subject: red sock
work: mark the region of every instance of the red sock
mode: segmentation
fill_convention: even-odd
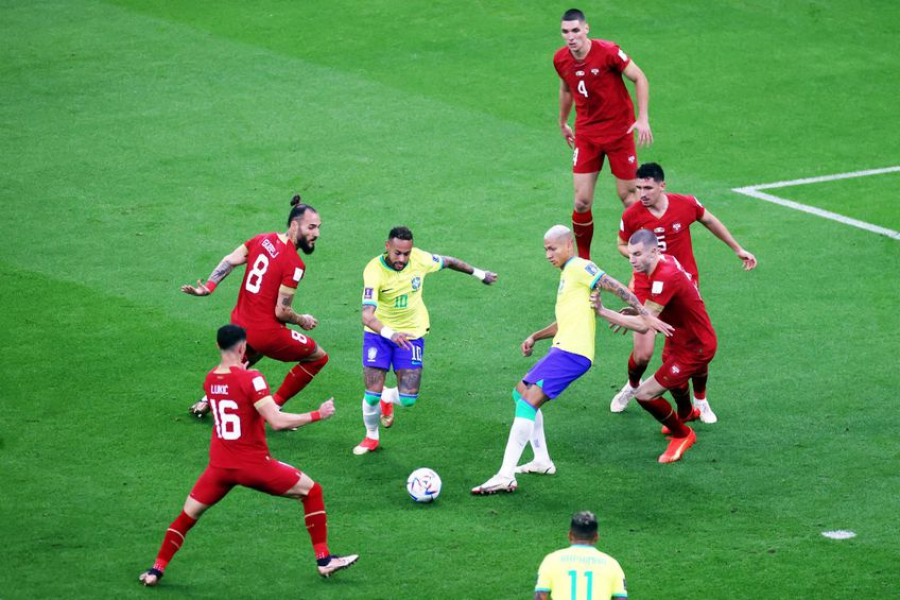
[[[706,396],[708,376],[708,369],[701,373],[692,377],[693,389],[694,397],[699,400],[705,400]]]
[[[189,530],[194,526],[197,521],[182,511],[175,521],[171,524],[166,532],[163,542],[153,567],[163,573],[165,568],[176,552],[180,549]]]
[[[315,361],[309,362],[299,363],[290,370],[276,393],[273,397],[275,401],[279,406],[283,406],[287,401],[298,393],[308,385],[319,371],[327,364],[329,358],[327,354]]]
[[[304,508],[306,527],[309,533],[315,554],[316,560],[327,558],[330,554],[327,543],[327,518],[322,491],[322,489],[319,483],[315,483],[312,487],[309,492],[302,500]]]
[[[581,213],[573,211],[572,217],[573,229],[579,257],[590,260],[590,248],[594,230],[592,213],[589,209],[587,212]]]
[[[669,428],[672,433],[673,437],[686,437],[690,431],[677,416],[676,412],[667,401],[660,397],[649,400],[638,400],[639,404],[658,421]]]
[[[635,362],[633,353],[629,356],[628,365],[628,374],[629,384],[634,388],[639,387],[641,378],[648,366],[648,364],[639,365]]]
[[[677,389],[670,390],[672,396],[676,403],[678,417],[683,421],[690,417],[693,410],[693,406],[691,401],[689,388],[685,384],[685,387]]]

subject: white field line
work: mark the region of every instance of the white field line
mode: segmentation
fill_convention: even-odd
[[[900,166],[879,169],[875,169],[779,182],[736,188],[731,191],[741,194],[790,208],[889,237],[900,241],[900,232],[848,217],[822,209],[785,199],[759,190],[770,189],[824,182],[896,172],[900,172]]]

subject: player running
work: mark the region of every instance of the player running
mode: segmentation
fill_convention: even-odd
[[[395,403],[409,408],[417,402],[424,356],[425,336],[430,330],[429,314],[423,300],[424,278],[429,274],[446,268],[472,275],[488,286],[498,280],[495,273],[475,268],[457,258],[428,253],[413,246],[413,234],[407,227],[399,226],[390,230],[384,254],[374,258],[367,264],[363,274],[362,319],[364,330],[362,362],[365,382],[365,392],[362,404],[362,413],[366,434],[362,442],[353,449],[353,454],[362,455],[380,448],[379,419],[386,428],[393,424]],[[399,388],[384,388],[386,372],[393,367]]]
[[[692,247],[690,227],[695,221],[701,223],[734,251],[748,272],[757,266],[757,259],[740,246],[725,226],[693,196],[667,193],[663,168],[655,163],[644,163],[637,172],[640,201],[624,211],[618,236],[618,247],[621,254],[629,259],[628,240],[638,229],[647,228],[657,236],[660,252],[674,257],[691,277],[693,283],[699,290],[699,274]],[[654,352],[654,333],[633,333],[634,348],[628,362],[628,381],[622,389],[611,401],[610,410],[615,413],[624,411],[638,386]],[[688,420],[700,419],[704,423],[712,424],[718,420],[706,397],[708,373],[702,370],[693,377],[693,402],[695,409]],[[634,272],[634,292],[642,302],[646,302],[650,292],[649,280],[645,274]],[[690,392],[686,384],[683,389],[673,389],[671,394],[682,396],[682,402],[689,402]]]
[[[643,307],[652,314],[664,319],[676,328],[674,334],[666,339],[662,357],[663,363],[653,376],[642,383],[633,394],[639,404],[664,426],[663,432],[671,435],[667,450],[657,459],[661,463],[677,462],[696,440],[696,433],[685,423],[693,418],[694,409],[687,394],[673,394],[677,410],[661,397],[664,392],[685,388],[689,379],[696,374],[706,373],[717,347],[717,338],[699,292],[692,279],[675,258],[661,253],[657,237],[648,229],[640,229],[629,238],[627,249],[634,272],[646,275],[650,291]]]
[[[339,556],[330,554],[327,541],[327,521],[321,485],[302,472],[270,457],[265,435],[265,423],[276,430],[301,427],[320,420],[330,418],[334,413],[333,399],[324,402],[317,411],[303,414],[283,413],[275,403],[264,378],[258,371],[248,370],[242,365],[248,344],[245,330],[235,325],[225,325],[218,330],[217,343],[221,353],[221,363],[207,375],[204,387],[212,409],[215,425],[211,439],[209,464],[192,489],[179,516],[168,528],[158,555],[152,567],[140,575],[139,581],[146,586],[155,586],[161,580],[170,561],[183,544],[187,534],[205,512],[222,499],[236,486],[247,487],[275,496],[302,500],[306,526],[313,546],[319,574],[326,577],[355,563],[359,555]]]
[[[598,540],[598,525],[596,516],[588,510],[573,514],[568,537],[570,546],[547,555],[541,563],[535,588],[534,600],[548,600],[548,597],[570,600],[581,598],[596,600],[627,599],[627,593],[624,573],[619,563],[612,557],[600,551],[595,547]]]
[[[566,141],[574,150],[573,159],[574,209],[572,219],[579,257],[589,259],[594,228],[592,210],[595,186],[605,158],[609,159],[610,169],[615,178],[618,195],[626,208],[636,201],[635,179],[636,155],[634,133],[640,145],[649,145],[654,141],[649,123],[649,81],[642,71],[615,42],[588,38],[590,28],[582,11],[571,8],[561,18],[561,34],[567,45],[555,53],[553,63],[560,80],[559,101],[559,126]],[[623,75],[634,83],[638,114],[636,119],[631,98],[623,80]],[[568,120],[573,104],[576,109],[575,133],[569,125]]]
[[[185,285],[180,288],[185,293],[195,296],[209,296],[226,276],[237,266],[247,264],[236,305],[231,314],[231,322],[246,329],[248,341],[246,360],[250,367],[265,356],[284,362],[298,362],[287,375],[273,397],[276,404],[281,406],[307,386],[328,362],[329,358],[325,350],[310,337],[286,326],[293,323],[308,331],[316,327],[317,321],[312,315],[293,312],[292,304],[299,283],[306,273],[305,263],[298,254],[298,249],[307,255],[314,253],[316,241],[320,234],[321,220],[317,211],[309,205],[302,203],[300,195],[294,195],[285,233],[266,233],[255,236],[224,257],[210,275],[205,285],[199,279],[196,286]],[[209,410],[208,398],[204,397],[189,410],[198,417],[204,416]]]
[[[556,321],[527,337],[520,347],[524,356],[531,356],[536,341],[553,337],[552,349],[520,381],[511,394],[515,403],[515,416],[499,472],[483,484],[472,489],[472,494],[481,495],[515,491],[518,486],[514,473],[554,474],[556,470],[547,450],[541,407],[561,394],[569,385],[588,371],[594,359],[596,315],[625,328],[646,331],[649,327],[668,335],[672,328],[645,309],[634,294],[591,262],[576,256],[572,232],[566,226],[556,225],[545,233],[544,244],[546,257],[554,267],[561,269],[555,312]],[[599,289],[612,291],[635,310],[640,316],[626,316],[604,308],[597,300],[592,311],[592,292],[599,298]],[[516,467],[525,447],[530,442],[535,456],[532,462]]]

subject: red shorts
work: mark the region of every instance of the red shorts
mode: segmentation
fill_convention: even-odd
[[[282,496],[298,482],[301,476],[301,471],[289,465],[270,458],[265,463],[256,463],[238,468],[222,468],[209,465],[197,481],[190,493],[191,497],[203,504],[210,506],[216,503],[229,493],[234,486],[243,486],[276,496]]]
[[[284,362],[298,362],[304,360],[314,353],[317,347],[315,340],[301,332],[285,327],[281,327],[273,329],[247,329],[248,355],[255,351],[267,357]]]
[[[632,291],[641,303],[644,304],[650,295],[650,281],[645,273],[633,272]],[[696,275],[691,275],[691,279],[695,287],[699,290],[699,277]]]
[[[667,343],[662,356],[663,363],[654,375],[658,383],[668,390],[684,388],[692,376],[707,374],[708,366],[715,354],[716,348],[714,347],[709,351],[704,353],[690,352],[679,349],[672,350]]]
[[[573,173],[593,173],[601,171],[605,157],[608,157],[611,171],[614,176],[621,180],[635,180],[637,167],[634,135],[631,133],[611,142],[599,143],[589,137],[576,135],[573,157]]]

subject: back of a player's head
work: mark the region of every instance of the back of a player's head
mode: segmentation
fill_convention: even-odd
[[[409,241],[413,241],[413,234],[409,228],[404,226],[396,226],[391,229],[388,236],[388,241],[395,239]]]
[[[232,324],[228,324],[218,329],[217,336],[217,344],[220,350],[225,351],[234,349],[237,345],[246,340],[246,332],[242,327]]]
[[[652,162],[640,164],[636,176],[639,179],[652,179],[657,182],[660,183],[665,181],[665,177],[663,169],[658,163]]]
[[[583,23],[585,22],[585,17],[584,13],[580,10],[576,8],[571,8],[566,11],[562,16],[561,21],[579,21]]]
[[[655,234],[650,229],[641,229],[634,232],[629,239],[628,243],[631,245],[641,245],[650,250],[658,248],[659,242]]]
[[[287,226],[290,227],[291,223],[296,220],[302,219],[307,212],[317,213],[317,211],[310,205],[303,203],[300,194],[295,194],[290,202],[292,207],[287,222]]]
[[[596,516],[591,511],[582,511],[574,514],[572,517],[570,528],[570,532],[573,538],[578,540],[592,542],[598,534],[598,524]]]

